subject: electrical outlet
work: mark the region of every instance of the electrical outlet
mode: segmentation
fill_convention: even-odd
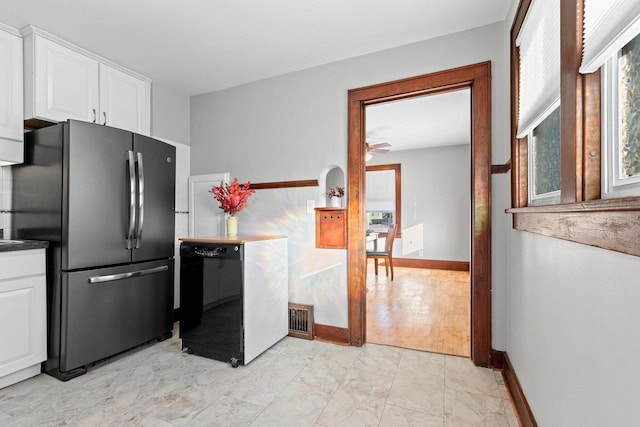
[[[315,200],[307,200],[307,213],[314,213],[315,205]]]

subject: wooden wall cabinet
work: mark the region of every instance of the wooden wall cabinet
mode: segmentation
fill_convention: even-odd
[[[330,207],[326,208],[316,208],[315,212],[316,216],[316,248],[342,249],[346,249],[347,245],[347,212],[346,208],[341,208]]]

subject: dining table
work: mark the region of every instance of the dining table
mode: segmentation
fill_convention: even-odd
[[[370,243],[371,241],[373,244],[373,250],[377,252],[377,245],[379,234],[378,232],[368,230],[366,233],[366,244]]]

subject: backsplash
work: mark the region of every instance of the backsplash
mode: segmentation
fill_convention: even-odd
[[[0,167],[0,238],[6,239],[10,238],[11,218],[10,209],[11,211],[11,201],[12,181],[11,168],[8,166]]]

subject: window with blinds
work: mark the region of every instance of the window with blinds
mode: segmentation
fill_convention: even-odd
[[[584,28],[583,55],[580,72],[587,73],[592,72],[602,67],[602,129],[603,150],[602,198],[632,195],[640,195],[640,26],[640,0],[584,0]]]
[[[560,94],[560,5],[559,0],[533,0],[530,6],[521,29],[516,39],[516,44],[519,54],[519,88],[517,138],[528,138],[529,152],[529,205],[558,203],[560,199],[560,121],[559,116]]]

